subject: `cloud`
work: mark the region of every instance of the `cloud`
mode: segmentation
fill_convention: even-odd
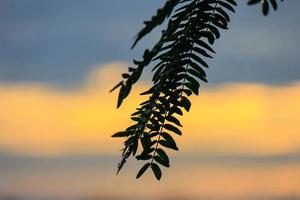
[[[0,151],[18,154],[47,155],[76,154],[112,154],[117,153],[121,146],[121,140],[111,139],[110,135],[127,127],[130,123],[129,115],[135,110],[135,106],[143,99],[137,94],[145,89],[148,85],[138,85],[134,87],[132,94],[125,102],[122,108],[117,111],[116,106],[117,93],[109,94],[109,90],[119,79],[121,73],[127,65],[123,63],[114,62],[99,66],[99,70],[92,72],[87,78],[85,86],[75,91],[60,91],[46,85],[36,84],[20,84],[0,86],[0,124]],[[258,155],[295,152],[299,152],[300,142],[300,128],[297,124],[300,120],[300,108],[298,104],[300,100],[300,82],[284,87],[272,87],[259,84],[244,84],[236,83],[225,85],[212,89],[203,89],[200,96],[192,98],[192,110],[182,118],[184,135],[176,138],[182,153],[239,154],[253,154]]]
[[[0,42],[1,46],[0,53],[0,83],[39,81],[63,87],[74,88],[81,86],[82,82],[88,73],[93,70],[94,63],[103,63],[115,60],[123,60],[140,59],[143,50],[152,46],[160,36],[160,28],[152,33],[133,51],[128,51],[134,36],[140,29],[144,20],[149,19],[162,4],[162,0],[153,0],[146,3],[139,0],[133,0],[129,3],[125,1],[92,1],[88,3],[81,1],[74,1],[71,7],[68,0],[61,0],[59,4],[52,1],[27,0],[26,3],[14,1],[2,0],[0,10],[0,19],[11,19],[9,20],[0,20]],[[221,84],[232,81],[245,82],[257,82],[269,84],[287,84],[300,79],[300,69],[298,55],[300,45],[299,28],[298,24],[300,19],[297,9],[300,5],[300,1],[294,1],[280,4],[278,12],[271,12],[268,17],[263,17],[258,6],[250,7],[245,3],[240,4],[236,14],[231,16],[230,30],[222,32],[222,36],[215,44],[213,48],[217,53],[212,60],[206,60],[212,68],[207,71],[210,83]]]

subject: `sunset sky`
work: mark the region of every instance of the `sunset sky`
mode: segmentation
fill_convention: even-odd
[[[115,176],[116,165],[119,160],[119,151],[123,140],[112,139],[110,135],[127,127],[130,123],[129,117],[142,98],[138,94],[150,86],[151,73],[147,70],[139,83],[134,87],[131,95],[120,109],[116,109],[117,93],[108,93],[109,89],[116,83],[134,58],[139,58],[143,49],[151,47],[159,34],[159,30],[149,36],[134,50],[129,49],[135,34],[141,28],[143,20],[148,19],[164,1],[160,0],[144,1],[98,0],[55,0],[51,1],[27,0],[0,0],[0,200],[12,197],[23,199],[179,199],[207,198],[212,199],[289,199],[300,197],[300,68],[299,64],[300,38],[299,13],[300,1],[292,0],[280,3],[277,13],[271,12],[268,17],[262,17],[260,7],[248,7],[243,0],[232,18],[229,30],[224,32],[214,47],[217,53],[214,59],[208,61],[211,67],[208,71],[209,84],[203,84],[199,96],[192,97],[192,109],[181,118],[183,126],[183,135],[176,138],[180,152],[170,152],[171,168],[164,171],[163,180],[158,184],[150,173],[140,180],[135,180],[135,174],[141,164],[132,159],[119,176]]]

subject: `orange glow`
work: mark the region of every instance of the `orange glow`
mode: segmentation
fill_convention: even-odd
[[[117,153],[122,141],[109,138],[111,134],[127,127],[130,123],[129,117],[142,98],[137,94],[147,87],[146,85],[135,86],[132,93],[120,110],[115,109],[117,93],[109,94],[109,90],[118,80],[125,64],[119,63],[110,63],[90,75],[86,85],[81,90],[69,92],[62,92],[46,86],[33,84],[6,86],[0,86],[0,124],[0,149],[7,152],[38,155],[56,155],[72,153],[84,154],[89,153]],[[293,85],[278,87],[271,87],[254,84],[233,84],[211,89],[202,89],[201,95],[192,98],[192,108],[190,113],[186,113],[182,119],[184,127],[182,137],[177,137],[179,146],[183,153],[235,153],[266,154],[296,152],[300,150],[300,104],[300,82]]]

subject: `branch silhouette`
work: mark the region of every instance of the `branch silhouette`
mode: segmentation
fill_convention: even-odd
[[[165,150],[168,149],[178,151],[178,147],[172,135],[182,135],[181,129],[182,126],[178,117],[182,115],[184,111],[188,112],[191,107],[191,103],[189,99],[190,95],[199,95],[200,82],[207,82],[205,69],[210,66],[206,63],[206,59],[210,59],[215,52],[212,47],[216,39],[220,38],[220,29],[226,30],[230,21],[229,13],[233,13],[237,4],[235,0],[168,0],[162,8],[158,9],[156,14],[148,21],[143,22],[145,25],[137,35],[132,47],[133,49],[140,40],[158,26],[168,19],[167,27],[162,32],[160,38],[152,49],[145,49],[142,60],[133,60],[135,67],[129,67],[128,73],[122,74],[123,80],[118,83],[111,91],[120,88],[117,104],[119,108],[123,101],[129,94],[133,85],[138,81],[145,67],[154,64],[152,68],[153,73],[152,86],[146,91],[140,94],[147,96],[147,100],[141,103],[137,109],[131,116],[133,124],[123,131],[115,133],[112,137],[120,137],[125,138],[124,147],[122,150],[122,158],[118,165],[118,174],[130,156],[134,156],[138,160],[145,162],[137,174],[136,178],[140,178],[150,167],[158,181],[162,175],[161,167],[170,167],[169,158]],[[277,8],[277,0],[249,0],[248,5],[262,4],[262,12],[265,16],[270,12],[270,4],[275,11]]]

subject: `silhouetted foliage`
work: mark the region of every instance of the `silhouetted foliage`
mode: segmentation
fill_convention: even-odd
[[[206,59],[211,58],[215,52],[211,47],[220,36],[220,29],[228,29],[228,24],[230,20],[229,12],[235,12],[234,8],[238,5],[235,0],[169,0],[165,4],[150,20],[144,22],[145,26],[137,35],[132,48],[146,35],[169,18],[167,26],[162,32],[161,37],[151,50],[145,49],[142,60],[133,60],[135,67],[130,67],[128,73],[122,74],[123,80],[114,87],[111,91],[120,88],[117,106],[119,108],[123,101],[129,94],[133,84],[138,81],[145,67],[153,64],[152,72],[154,72],[152,80],[153,84],[149,89],[141,94],[149,98],[140,104],[136,111],[131,116],[133,124],[123,131],[114,134],[112,137],[124,137],[125,139],[122,151],[122,158],[118,166],[118,173],[121,169],[129,156],[135,156],[137,160],[141,160],[145,162],[135,178],[141,177],[150,167],[158,181],[163,175],[159,166],[170,167],[169,159],[165,149],[178,150],[177,144],[173,138],[173,134],[182,135],[180,128],[182,126],[178,118],[179,115],[183,115],[183,111],[189,111],[191,107],[191,103],[189,98],[192,94],[199,95],[200,81],[207,82],[205,70],[208,66]],[[250,0],[247,5],[253,5],[258,3],[262,3],[262,11],[264,15],[268,15],[270,4],[275,11],[277,8],[277,0]]]

